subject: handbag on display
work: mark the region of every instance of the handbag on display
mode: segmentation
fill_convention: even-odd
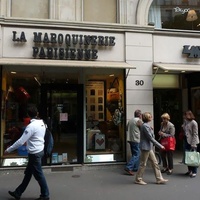
[[[162,139],[161,137],[161,142],[160,142],[165,148],[165,150],[175,150],[176,142],[176,141],[175,137],[163,137]]]
[[[196,167],[200,166],[200,156],[199,152],[195,151],[186,151],[185,154],[185,165],[190,166]]]
[[[120,98],[119,87],[118,89],[119,85],[119,82],[117,76],[110,85],[110,87],[107,91],[107,101],[110,102],[114,102],[119,100]]]

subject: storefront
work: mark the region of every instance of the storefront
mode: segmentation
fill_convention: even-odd
[[[48,164],[53,165],[67,164],[110,163],[127,162],[126,123],[133,115],[134,110],[139,109],[153,113],[154,117],[153,125],[156,134],[160,125],[160,117],[163,112],[170,112],[171,120],[175,125],[177,138],[182,122],[182,112],[187,109],[192,109],[199,123],[199,83],[198,79],[199,71],[198,35],[194,33],[185,33],[179,34],[165,30],[156,30],[152,27],[139,28],[135,27],[121,27],[116,30],[102,28],[99,32],[91,26],[88,31],[86,27],[77,28],[77,26],[63,28],[64,25],[55,27],[51,23],[47,26],[37,23],[33,26],[26,23],[20,26],[13,22],[6,24],[2,23],[1,30],[2,40],[1,59],[0,59],[2,82],[1,104],[1,166],[19,166],[26,164],[26,156],[25,146],[12,154],[4,155],[4,149],[19,138],[27,124],[26,108],[30,105],[36,105],[39,109],[41,118],[43,118],[51,129],[54,136],[55,142],[52,159],[48,160]],[[182,142],[177,140],[177,150],[182,149]]]
[[[198,43],[199,45],[199,37],[198,33],[186,33],[178,34],[174,32],[169,33],[168,31],[155,31],[154,40],[154,61],[153,66],[154,106],[154,116],[154,121],[160,121],[160,117],[163,112],[168,112],[171,116],[171,120],[175,125],[176,129],[177,145],[177,150],[182,150],[182,141],[179,140],[179,135],[183,121],[183,112],[189,109],[191,109],[193,112],[199,125],[200,124],[199,107],[199,85],[200,87],[199,77],[200,65]],[[156,133],[160,127],[160,123],[154,123]]]
[[[126,126],[127,114],[131,117],[135,108],[126,113],[126,105],[130,106],[135,106],[127,101],[127,89],[132,92],[133,84],[125,84],[130,81],[136,67],[129,57],[127,53],[131,45],[126,45],[128,38],[131,38],[131,33],[126,35],[124,31],[102,31],[98,32],[93,28],[88,31],[84,28],[81,30],[76,27],[72,28],[36,25],[38,26],[33,26],[29,24],[19,25],[2,24],[1,29],[2,45],[0,62],[2,79],[1,108],[1,166],[21,166],[26,165],[27,157],[26,144],[11,154],[4,156],[4,150],[15,142],[21,135],[24,129],[29,122],[26,112],[29,105],[36,105],[39,109],[40,116],[47,123],[53,134],[55,142],[52,158],[46,162],[51,165],[70,164],[95,163],[109,162],[113,163],[126,161]],[[145,81],[135,79],[135,86],[143,87]]]

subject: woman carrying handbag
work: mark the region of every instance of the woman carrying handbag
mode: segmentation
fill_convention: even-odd
[[[162,119],[160,131],[158,133],[160,136],[161,144],[163,139],[173,139],[167,141],[172,142],[174,143],[169,145],[172,146],[174,146],[175,134],[175,129],[174,124],[173,124],[169,121],[170,119],[170,117],[168,113],[164,113],[163,115],[162,113],[161,119]],[[175,147],[173,148],[165,148],[165,150],[161,150],[161,156],[163,164],[163,169],[160,171],[163,173],[167,172],[167,175],[171,175],[173,171],[173,152]]]
[[[197,149],[197,144],[199,144],[198,127],[198,125],[192,112],[192,111],[189,110],[185,112],[183,118],[184,116],[184,122],[182,126],[184,131],[184,145],[185,151],[196,151]],[[197,167],[192,166],[188,166],[188,170],[185,174],[185,175],[189,175],[192,178],[196,177],[197,171]]]

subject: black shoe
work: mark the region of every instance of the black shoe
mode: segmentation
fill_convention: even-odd
[[[169,169],[165,168],[161,170],[161,173],[164,173],[168,171],[168,170]]]
[[[186,175],[191,175],[193,173],[189,171],[184,174]]]
[[[34,200],[49,200],[51,198],[47,197],[40,197],[36,199]]]
[[[172,174],[172,170],[168,170],[167,173],[167,175],[171,175]]]
[[[9,194],[17,200],[20,200],[20,196],[16,195],[16,193],[11,191],[8,191]]]

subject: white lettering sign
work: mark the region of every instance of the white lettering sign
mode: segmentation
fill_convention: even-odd
[[[179,7],[175,7],[177,8],[174,8],[175,12],[182,12],[180,13],[184,14],[190,10],[190,8],[187,8],[183,9]]]

